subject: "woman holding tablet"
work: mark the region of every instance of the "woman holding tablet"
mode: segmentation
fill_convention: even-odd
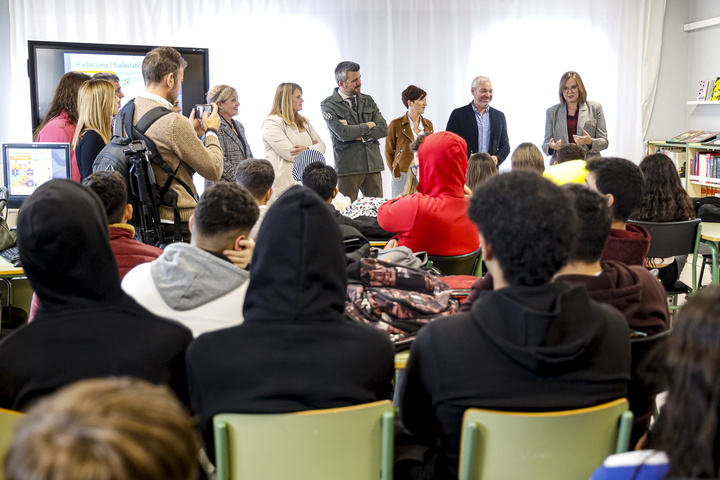
[[[599,103],[587,101],[587,93],[581,78],[577,72],[570,71],[563,74],[560,81],[559,90],[560,103],[548,109],[546,115],[545,137],[542,148],[545,153],[554,157],[555,152],[562,144],[575,143],[586,149],[589,154],[597,154],[608,147],[607,131],[602,107]]]

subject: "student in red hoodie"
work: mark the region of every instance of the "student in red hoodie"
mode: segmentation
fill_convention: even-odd
[[[614,260],[630,265],[644,265],[650,244],[650,235],[644,227],[626,223],[633,211],[643,198],[644,180],[642,173],[637,165],[628,160],[612,157],[608,157],[589,161],[585,167],[587,171],[586,184],[606,197],[613,214],[612,228],[601,261]]]
[[[421,142],[418,149],[419,181],[416,194],[404,196],[387,202],[380,206],[377,217],[380,227],[390,232],[397,232],[397,236],[389,242],[388,246],[405,246],[414,252],[425,251],[431,255],[449,256],[466,254],[475,251],[479,246],[479,236],[477,227],[469,220],[467,213],[467,201],[464,194],[464,189],[467,166],[467,147],[465,141],[457,135],[450,132],[439,132],[426,136],[420,137],[416,140]]]

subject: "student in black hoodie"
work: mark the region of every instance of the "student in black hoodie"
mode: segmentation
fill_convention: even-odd
[[[532,172],[512,172],[490,178],[474,192],[468,214],[478,226],[484,259],[493,279],[493,290],[481,291],[469,312],[437,320],[420,331],[410,353],[400,405],[404,427],[429,445],[439,444],[434,479],[457,478],[462,416],[466,409],[475,407],[511,411],[550,411],[588,407],[626,396],[630,376],[630,350],[628,328],[623,317],[615,308],[592,301],[584,288],[551,282],[554,274],[567,259],[576,233],[577,218],[568,195],[559,187]]]
[[[253,267],[244,306],[244,321],[241,325],[203,334],[192,343],[187,354],[188,380],[192,407],[199,417],[200,427],[210,458],[214,458],[212,419],[215,414],[226,412],[257,413],[277,413],[348,406],[390,398],[394,363],[394,350],[386,333],[347,319],[343,314],[347,280],[341,235],[328,209],[317,195],[305,187],[293,186],[280,196],[268,212],[261,226],[252,260]]]
[[[104,207],[97,195],[77,182],[65,180],[52,180],[41,186],[23,205],[18,219],[18,242],[22,264],[32,287],[41,303],[33,322],[22,327],[0,342],[0,407],[21,411],[33,400],[66,385],[82,379],[112,376],[129,376],[143,379],[152,383],[169,385],[184,403],[188,402],[184,358],[185,349],[193,337],[190,330],[176,322],[158,317],[147,311],[121,290],[117,265],[109,241],[108,223]]]

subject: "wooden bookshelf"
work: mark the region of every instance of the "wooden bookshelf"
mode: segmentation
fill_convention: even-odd
[[[672,159],[678,172],[681,170],[684,164],[687,170],[687,148],[685,144],[671,143],[663,141],[649,141],[647,147],[647,154],[664,153]],[[687,188],[687,174],[685,178],[681,179]]]

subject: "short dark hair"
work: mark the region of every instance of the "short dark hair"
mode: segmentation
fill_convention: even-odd
[[[347,80],[347,76],[348,72],[360,72],[360,66],[358,63],[349,61],[343,61],[338,64],[335,70],[335,75],[336,83],[339,85],[341,81],[344,82]]]
[[[567,161],[578,160],[585,160],[586,156],[586,150],[579,145],[572,143],[567,143],[560,146],[560,148],[556,151],[556,155],[555,160],[557,164],[561,164]]]
[[[142,64],[142,72],[145,85],[150,85],[158,83],[168,74],[172,73],[177,76],[180,68],[186,69],[187,63],[183,58],[178,51],[171,47],[157,47],[150,51],[145,57]]]
[[[259,218],[259,208],[247,189],[234,183],[221,181],[214,184],[205,191],[198,202],[193,215],[193,227],[192,236],[199,235],[207,242],[213,243],[219,248],[241,235],[247,235]]]
[[[100,79],[109,81],[120,82],[120,79],[118,75],[114,73],[110,72],[98,72],[93,75],[93,79]]]
[[[116,171],[98,171],[90,175],[83,180],[82,184],[94,191],[99,197],[105,209],[108,219],[109,224],[118,223],[122,221],[123,213],[125,208],[128,203],[128,193],[126,181],[122,174]]]
[[[573,196],[573,205],[578,218],[578,233],[568,261],[574,261],[586,263],[594,263],[600,259],[611,230],[612,214],[605,198],[597,192],[584,185],[572,183],[561,186]]]
[[[275,173],[271,163],[265,159],[247,159],[239,164],[236,171],[236,183],[246,188],[255,199],[262,199],[267,193],[273,185],[275,178]]]
[[[401,99],[403,103],[404,108],[409,108],[408,103],[410,101],[416,101],[426,97],[427,93],[422,89],[414,85],[409,85],[401,94]]]
[[[644,192],[644,177],[638,166],[629,160],[614,157],[592,159],[586,163],[586,170],[594,177],[597,190],[604,195],[612,194],[614,198],[612,207],[613,219],[625,222],[629,219],[630,215],[642,199]]]
[[[309,188],[320,196],[324,202],[330,199],[336,187],[338,177],[333,167],[321,162],[313,162],[308,165],[303,172],[302,181],[303,185]]]
[[[473,193],[468,211],[469,218],[477,224],[479,231],[490,245],[502,271],[506,282],[513,286],[537,286],[549,282],[557,271],[567,262],[576,234],[577,218],[567,193],[558,186],[534,172],[518,171],[493,176],[482,183]]]

